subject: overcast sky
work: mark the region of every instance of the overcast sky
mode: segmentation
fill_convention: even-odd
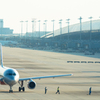
[[[59,27],[59,20],[62,19],[62,25],[63,27],[67,26],[66,21],[66,19],[70,18],[70,24],[80,23],[79,22],[78,18],[81,16],[83,18],[82,21],[89,21],[88,17],[89,18],[91,15],[93,18],[93,20],[98,19],[99,19],[100,15],[100,0],[0,0],[0,19],[3,19],[4,21],[4,27],[8,27],[14,30],[14,33],[20,33],[21,31],[21,25],[20,21],[26,21],[27,19],[28,21],[28,31],[31,32],[32,30],[32,18],[36,18],[36,21],[41,20],[41,30],[44,30],[43,26],[44,20],[48,20],[47,23],[47,29],[48,31],[52,31],[53,25],[51,21],[52,20],[54,19],[55,21],[55,29],[58,29]],[[24,22],[23,25],[23,32],[26,32],[26,23]],[[39,28],[38,21],[36,24],[36,29],[38,32]]]

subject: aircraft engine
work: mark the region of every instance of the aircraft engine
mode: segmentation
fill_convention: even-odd
[[[30,89],[34,89],[36,87],[36,83],[32,80],[28,82],[28,88]]]

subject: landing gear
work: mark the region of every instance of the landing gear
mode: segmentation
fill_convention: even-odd
[[[19,87],[19,93],[22,89],[23,93],[25,91],[25,87]]]
[[[12,86],[10,86],[10,88],[9,93],[13,93]]]
[[[18,83],[22,86],[20,87],[19,88],[19,93],[22,89],[23,93],[25,91],[25,87],[23,87],[23,81],[20,82],[22,83]]]

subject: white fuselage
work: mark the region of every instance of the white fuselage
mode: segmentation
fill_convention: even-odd
[[[19,80],[19,73],[14,69],[3,66],[4,67],[0,66],[0,76],[2,77],[2,81],[10,86],[12,86],[18,82]]]

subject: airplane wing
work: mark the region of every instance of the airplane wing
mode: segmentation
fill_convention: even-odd
[[[20,78],[19,81],[29,80],[33,79],[37,79],[50,78],[61,77],[66,76],[70,76],[74,74],[65,74],[63,75],[58,75],[46,76],[35,77],[25,78]]]

